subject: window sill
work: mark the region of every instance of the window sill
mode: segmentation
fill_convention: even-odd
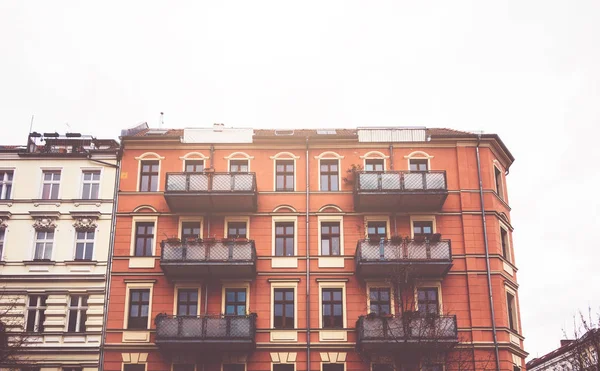
[[[70,260],[68,261],[64,261],[65,265],[97,265],[98,263],[98,261],[94,260]]]
[[[26,265],[56,265],[56,261],[50,260],[31,260],[29,261],[23,261],[23,264]]]

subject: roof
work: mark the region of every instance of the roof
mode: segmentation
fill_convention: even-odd
[[[540,357],[533,359],[526,364],[526,370],[540,365],[564,354],[575,348],[577,346],[586,341],[595,334],[600,336],[600,329],[591,329],[586,333],[579,339],[571,342],[556,349]]]

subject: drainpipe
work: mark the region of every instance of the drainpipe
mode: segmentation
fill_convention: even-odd
[[[306,312],[307,344],[307,362],[306,371],[310,371],[311,359],[311,351],[310,346],[311,342],[310,338],[311,334],[310,327],[310,253],[309,246],[310,248],[309,238],[309,206],[310,190],[309,186],[310,182],[309,171],[309,138],[306,136],[306,212],[305,216],[306,222],[305,228],[306,232],[306,299]]]
[[[391,142],[389,145],[390,170],[394,170],[394,158],[393,145]],[[397,216],[395,212],[393,213],[394,225],[394,235],[398,235],[397,228]]]
[[[106,272],[105,275],[106,279],[105,286],[105,296],[103,312],[103,322],[101,334],[101,340],[99,358],[99,371],[104,371],[104,346],[106,342],[106,335],[108,314],[108,310],[110,298],[109,294],[111,285],[111,273],[113,258],[115,236],[116,224],[116,216],[118,200],[118,195],[120,184],[120,174],[121,170],[120,165],[124,148],[122,145],[117,153],[117,163],[115,164],[106,163],[107,165],[115,168],[115,178],[113,196],[113,204],[111,216],[111,226],[109,242],[109,247]]]
[[[495,352],[496,370],[500,371],[499,348],[497,337],[495,313],[493,303],[493,299],[491,278],[490,263],[487,230],[484,201],[483,188],[481,175],[481,171],[479,147],[481,138],[479,135],[476,149],[477,171],[478,175],[481,210],[483,230],[484,246],[485,250],[486,266],[487,279],[489,294],[489,303],[491,312],[492,326],[494,345]]]

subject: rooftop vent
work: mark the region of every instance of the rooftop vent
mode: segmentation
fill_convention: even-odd
[[[320,135],[334,135],[336,134],[336,130],[328,129],[325,129],[321,130],[317,130],[317,134]]]
[[[274,133],[277,136],[290,136],[294,134],[294,130],[275,130]]]

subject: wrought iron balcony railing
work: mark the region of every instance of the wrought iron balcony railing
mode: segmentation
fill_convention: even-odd
[[[357,345],[365,350],[375,350],[385,348],[392,350],[401,349],[405,346],[413,347],[420,345],[427,347],[437,347],[443,349],[458,342],[456,315],[421,315],[417,312],[413,312],[400,316],[359,316],[356,326],[358,336]]]
[[[156,341],[157,345],[175,349],[192,347],[198,350],[207,349],[220,349],[213,346],[220,344],[224,351],[250,349],[255,345],[256,322],[256,314],[244,315],[214,315],[192,316],[172,316],[160,313],[155,319],[156,329]]]
[[[256,192],[256,180],[255,173],[208,172],[197,172],[195,173],[166,173],[166,192],[192,192],[196,193],[205,192],[213,192],[217,193],[226,192]]]
[[[356,252],[357,273],[364,276],[379,276],[405,272],[417,276],[442,276],[450,269],[452,261],[450,240],[439,240],[435,241],[425,238],[421,240],[409,239],[395,239],[375,241],[367,239],[358,241]]]

